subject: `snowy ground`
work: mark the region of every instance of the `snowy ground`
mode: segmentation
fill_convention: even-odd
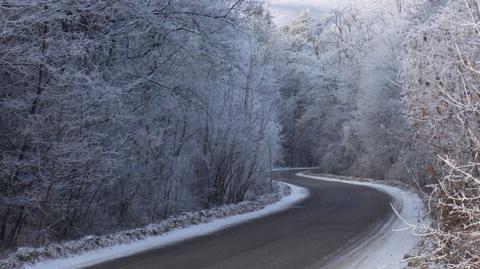
[[[152,236],[133,242],[95,250],[71,257],[62,258],[38,263],[24,268],[37,269],[75,268],[80,268],[120,257],[127,256],[150,249],[164,246],[188,239],[209,234],[243,222],[258,218],[281,211],[302,200],[308,197],[308,191],[300,187],[284,183],[290,187],[290,195],[285,196],[275,203],[264,206],[263,209],[247,213],[213,220],[207,223],[203,223],[183,228],[173,230],[158,236]]]
[[[286,171],[290,171],[305,170],[314,169],[317,167],[296,167],[292,168],[286,167],[276,167],[278,168],[274,168],[271,170],[275,172]]]
[[[405,255],[415,247],[417,240],[412,234],[412,230],[405,222],[415,225],[425,216],[425,212],[422,201],[416,193],[396,187],[384,185],[380,183],[368,182],[361,182],[320,176],[308,175],[300,173],[296,175],[314,179],[364,186],[376,189],[389,195],[393,198],[393,207],[398,212],[402,219],[399,218],[394,215],[388,220],[376,227],[366,234],[360,239],[360,243],[352,243],[353,245],[348,247],[337,253],[332,258],[326,269],[354,268],[357,269],[400,269],[405,267],[402,261]]]

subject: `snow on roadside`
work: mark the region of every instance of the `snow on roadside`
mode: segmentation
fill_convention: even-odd
[[[272,171],[275,172],[288,171],[305,170],[316,169],[316,167],[276,167],[278,168],[273,168]]]
[[[406,266],[403,261],[405,256],[414,248],[417,243],[418,239],[414,237],[410,226],[405,223],[416,225],[427,215],[421,199],[415,192],[407,190],[398,186],[390,186],[380,182],[366,180],[361,182],[354,178],[340,177],[321,176],[317,176],[298,173],[297,175],[308,178],[370,187],[387,194],[392,197],[392,206],[398,212],[402,219],[399,218],[394,215],[380,227],[376,227],[369,235],[363,238],[363,241],[348,249],[328,265],[327,268],[384,269],[400,269]]]
[[[41,248],[21,248],[11,256],[0,262],[0,268],[4,269],[17,268],[42,269],[71,268],[79,268],[130,255],[150,249],[173,244],[188,239],[213,233],[234,225],[281,211],[298,202],[308,197],[309,193],[305,188],[285,183],[279,183],[280,191],[276,193],[263,196],[254,201],[249,201],[196,212],[185,213],[165,220],[157,224],[152,224],[142,228],[120,232],[111,235],[99,236],[89,236],[73,241],[49,245]]]

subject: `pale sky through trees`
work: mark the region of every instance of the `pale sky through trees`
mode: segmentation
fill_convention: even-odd
[[[282,26],[289,23],[292,19],[299,15],[303,11],[307,10],[314,14],[321,14],[323,10],[336,6],[337,1],[319,0],[269,0],[274,18],[275,22],[279,25]]]
[[[288,24],[291,20],[298,16],[302,11],[307,11],[311,12],[313,16],[320,15],[326,11],[334,8],[338,8],[343,6],[349,3],[354,2],[353,0],[269,0],[274,18],[276,23],[281,26]]]

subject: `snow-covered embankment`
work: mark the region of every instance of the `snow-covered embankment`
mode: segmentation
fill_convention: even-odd
[[[185,213],[165,220],[157,224],[152,224],[145,227],[103,236],[89,236],[73,241],[49,245],[41,248],[26,248],[20,249],[5,260],[0,261],[0,269],[15,268],[47,269],[66,268],[80,268],[121,257],[127,256],[147,250],[172,244],[195,237],[207,235],[234,225],[281,211],[308,197],[308,191],[301,187],[284,183],[279,183],[280,187],[277,193],[263,196],[254,201],[249,201],[196,212]]]

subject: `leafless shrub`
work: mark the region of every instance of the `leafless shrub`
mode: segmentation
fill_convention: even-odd
[[[423,249],[418,256],[409,259],[409,265],[416,268],[444,268],[455,269],[480,268],[480,148],[479,137],[480,80],[478,64],[480,57],[479,45],[480,38],[478,29],[480,20],[479,1],[450,1],[441,13],[432,17],[428,22],[413,31],[406,45],[407,54],[404,73],[406,84],[405,96],[408,114],[419,143],[428,146],[431,156],[436,156],[438,162],[433,166],[438,177],[438,183],[429,186],[431,191],[428,203],[432,218],[432,223],[423,227],[415,226],[415,233],[424,238]]]

